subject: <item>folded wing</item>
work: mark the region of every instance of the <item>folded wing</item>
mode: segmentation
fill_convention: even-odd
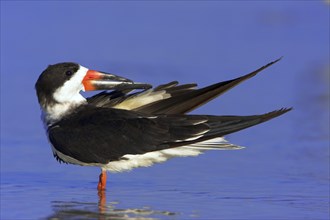
[[[93,107],[95,106],[84,106],[77,110],[75,115],[52,125],[48,130],[49,138],[55,150],[54,153],[60,153],[69,157],[75,158],[79,161],[85,163],[93,163],[106,164],[112,161],[116,161],[124,159],[125,155],[140,155],[151,152],[185,146],[194,147],[202,150],[207,146],[205,142],[255,125],[266,121],[285,113],[291,109],[282,109],[265,114],[249,116],[219,116],[197,115],[168,115],[148,116],[132,111],[116,109]]]

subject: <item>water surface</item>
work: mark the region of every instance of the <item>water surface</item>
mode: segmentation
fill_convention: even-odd
[[[232,2],[121,2],[39,2],[1,1],[1,207],[0,218],[5,220],[16,219],[329,219],[329,5],[321,1],[309,2]],[[183,83],[197,82],[202,86],[212,83],[233,78],[253,70],[281,56],[283,60],[260,75],[194,112],[198,114],[259,114],[283,107],[294,107],[293,111],[264,124],[227,136],[229,142],[248,147],[244,150],[208,152],[196,158],[179,158],[148,168],[142,168],[126,173],[109,175],[107,191],[99,195],[96,189],[99,172],[98,168],[58,164],[53,157],[40,120],[40,112],[33,87],[38,75],[49,64],[64,61],[76,61],[90,68],[116,73],[135,80],[156,84],[177,80]]]

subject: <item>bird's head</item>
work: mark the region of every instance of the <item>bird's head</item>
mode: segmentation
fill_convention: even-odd
[[[35,86],[39,103],[46,114],[54,114],[54,111],[59,112],[65,111],[66,108],[86,102],[86,100],[80,93],[80,91],[103,90],[113,90],[136,89],[147,89],[151,87],[149,84],[138,83],[128,79],[112,74],[91,70],[76,63],[66,62],[68,63],[61,63],[50,65],[42,72],[37,81]]]

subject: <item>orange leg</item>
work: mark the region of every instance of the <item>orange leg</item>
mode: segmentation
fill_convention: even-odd
[[[107,175],[105,170],[102,170],[102,172],[99,177],[99,182],[97,188],[99,191],[105,190],[106,186],[106,183]]]

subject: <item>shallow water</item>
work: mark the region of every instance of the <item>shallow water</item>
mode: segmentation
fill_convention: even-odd
[[[157,4],[150,2],[133,3],[129,2],[104,2],[97,4],[90,2],[44,2],[1,2],[1,200],[0,219],[235,219],[329,219],[329,27],[329,5],[322,2],[272,2],[266,4],[259,2],[251,2],[247,5],[237,3],[203,2],[164,2]],[[248,148],[235,151],[210,151],[198,157],[173,159],[165,163],[120,174],[109,174],[107,190],[99,195],[96,189],[99,172],[98,168],[59,164],[54,160],[40,120],[40,113],[33,87],[38,76],[46,64],[66,60],[74,60],[92,68],[116,73],[135,80],[158,84],[176,80],[186,83],[197,82],[202,85],[233,78],[253,70],[283,55],[283,60],[263,73],[194,112],[198,114],[257,114],[283,107],[294,107],[293,111],[264,124],[227,136],[228,141]],[[60,12],[71,17],[59,16]],[[22,32],[30,34],[22,36]]]

